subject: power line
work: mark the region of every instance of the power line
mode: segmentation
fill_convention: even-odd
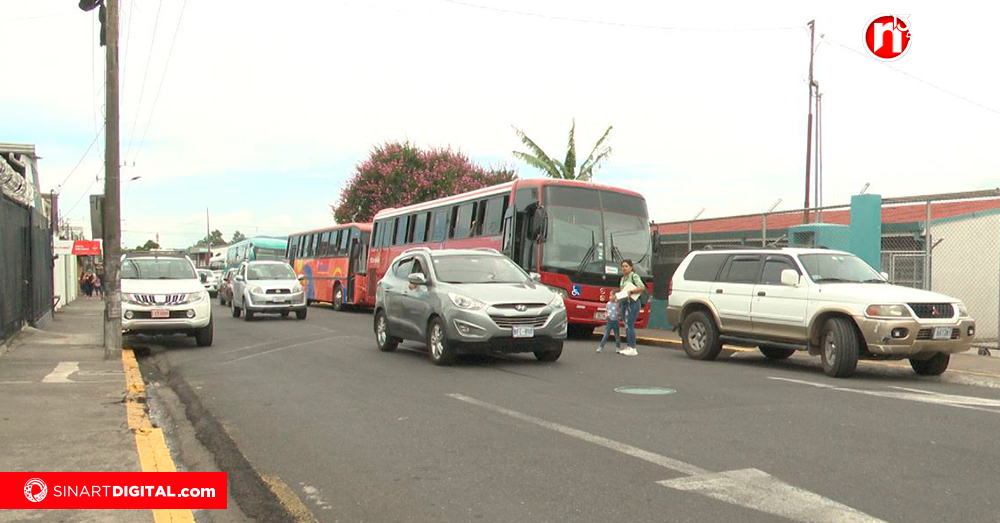
[[[80,165],[87,156],[101,135],[101,131],[105,128],[103,124],[100,129],[97,133],[85,152],[75,166],[61,183],[57,187],[59,190],[64,185],[75,172]]]
[[[458,0],[441,0],[444,2],[469,8],[520,16],[567,22],[581,23],[612,27],[667,31],[702,32],[716,33],[721,32],[747,32],[778,31],[798,29],[802,29],[804,26],[771,27],[755,28],[721,28],[699,27],[663,26],[617,22],[569,17],[522,11],[495,7],[469,3]]]
[[[158,8],[154,24],[149,51],[146,64],[135,115],[125,156],[126,162],[129,155],[133,141],[141,108],[141,105],[144,94],[153,51],[163,2],[160,0],[158,4]]]
[[[135,162],[144,144],[149,128],[154,116],[158,101],[168,70],[170,62],[181,25],[187,2],[187,0],[184,0],[171,42],[161,78],[147,122],[135,156],[133,156],[133,163]]]
[[[88,195],[90,190],[93,186],[99,179],[100,170],[95,174],[94,180],[84,191],[80,198],[71,206],[69,210],[64,213],[64,216],[69,216],[79,203]],[[101,170],[103,170],[102,166]]]
[[[1000,115],[1000,110],[985,105],[960,94],[954,92],[895,67],[885,62],[874,59],[857,50],[831,38],[824,38],[828,41],[841,48],[874,62],[903,75],[949,95],[986,110]]]

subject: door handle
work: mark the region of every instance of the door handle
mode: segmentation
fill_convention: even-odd
[[[762,297],[766,296],[766,292],[762,291],[761,291],[757,293],[757,296]]]
[[[715,292],[718,294],[723,294],[724,292],[724,290],[722,289],[717,289]]]

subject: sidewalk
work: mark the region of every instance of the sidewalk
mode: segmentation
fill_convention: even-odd
[[[979,355],[975,348],[964,353],[953,355],[947,372],[995,379],[1000,381],[1000,351],[992,350],[990,356]],[[637,329],[636,333],[638,344],[658,346],[671,349],[682,350],[681,339],[676,332],[658,329]],[[875,363],[903,365],[909,367],[905,360],[901,362],[871,362]],[[814,358],[801,351],[792,357],[799,358]],[[744,351],[757,352],[756,349],[737,348],[733,346],[734,351]],[[604,329],[598,328],[596,334],[601,334]]]
[[[0,471],[116,472],[140,472],[140,467],[135,438],[127,423],[125,407],[122,402],[125,392],[125,378],[121,359],[103,360],[102,325],[103,301],[79,299],[54,314],[54,321],[44,330],[26,329],[11,341],[5,354],[0,354]],[[116,522],[153,521],[150,510],[62,511],[0,511],[0,522],[29,520],[50,521],[101,521]]]

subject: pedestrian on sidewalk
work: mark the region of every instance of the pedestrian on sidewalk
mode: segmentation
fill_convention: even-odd
[[[83,278],[82,282],[84,294],[88,299],[92,297],[93,293],[93,283],[92,276],[90,272],[85,272]]]
[[[617,302],[613,301],[606,302],[606,324],[604,328],[603,336],[597,349],[599,354],[603,349],[612,332],[614,333],[616,348],[616,353],[620,353],[621,349],[620,320],[621,320],[620,313],[621,308]]]
[[[638,355],[636,347],[636,337],[635,324],[642,305],[640,298],[645,288],[640,276],[633,269],[633,263],[631,259],[626,259],[621,262],[623,275],[620,281],[620,291],[627,291],[626,295],[621,300],[622,314],[627,328],[627,348],[619,353],[624,355],[633,356]]]
[[[94,274],[92,280],[94,293],[97,298],[103,298],[103,290],[101,278],[98,274]]]

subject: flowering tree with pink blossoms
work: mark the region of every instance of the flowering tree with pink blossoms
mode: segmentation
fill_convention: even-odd
[[[502,183],[516,179],[516,173],[511,169],[505,167],[486,169],[471,162],[465,154],[445,148],[422,149],[408,142],[388,142],[374,148],[369,158],[358,164],[343,190],[337,205],[332,207],[335,219],[339,223],[371,221],[374,215],[382,209],[409,205]]]

